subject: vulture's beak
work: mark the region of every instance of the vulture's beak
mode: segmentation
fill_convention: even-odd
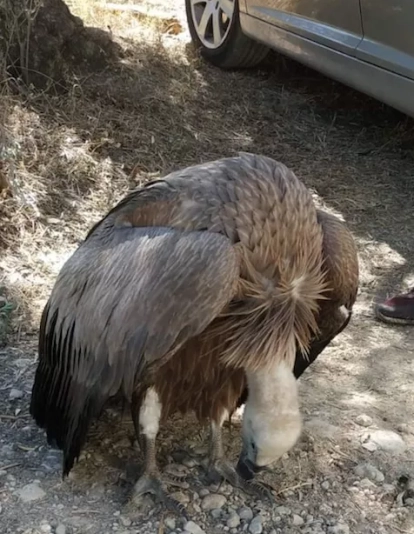
[[[245,447],[243,447],[242,451],[239,458],[236,468],[237,473],[245,480],[252,480],[256,474],[267,468],[265,467],[258,466],[249,459],[247,451]]]

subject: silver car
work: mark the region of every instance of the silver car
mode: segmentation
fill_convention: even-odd
[[[220,68],[252,67],[261,62],[271,48],[295,59],[329,76],[357,89],[414,117],[414,0],[186,0],[187,19],[193,41],[201,50],[202,56]]]

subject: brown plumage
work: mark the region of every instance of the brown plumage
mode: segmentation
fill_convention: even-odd
[[[32,394],[31,412],[38,424],[46,429],[49,442],[54,442],[64,451],[64,474],[69,472],[85,441],[91,419],[98,415],[105,401],[120,391],[131,404],[133,419],[146,456],[145,471],[135,489],[137,494],[152,490],[169,501],[157,481],[154,444],[160,418],[177,411],[195,411],[199,418],[212,421],[211,465],[221,475],[240,485],[240,479],[224,461],[219,432],[224,420],[249,393],[243,435],[245,443],[240,465],[247,461],[251,468],[261,467],[292,446],[301,431],[295,384],[291,385],[292,369],[298,377],[310,362],[348,322],[358,287],[358,266],[353,238],[340,220],[316,209],[309,192],[289,168],[265,156],[242,155],[184,169],[131,193],[93,227],[82,244],[62,268],[42,316],[39,346],[39,362]]]

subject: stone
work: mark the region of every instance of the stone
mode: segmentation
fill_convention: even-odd
[[[346,523],[340,522],[328,528],[328,534],[350,534],[350,530],[348,525]]]
[[[190,502],[190,499],[188,495],[183,493],[179,491],[175,492],[172,492],[170,496],[177,501],[182,504],[186,504]]]
[[[242,507],[244,508],[240,508],[238,513],[239,517],[243,520],[248,521],[252,520],[253,516],[253,512],[252,512],[251,508],[247,507]]]
[[[169,529],[171,530],[175,530],[176,526],[176,521],[175,519],[171,517],[167,517],[164,521],[165,526]]]
[[[406,445],[404,441],[400,435],[392,431],[386,430],[379,430],[370,434],[370,441],[377,445],[377,447],[387,452],[397,454],[405,451]]]
[[[369,463],[364,463],[357,465],[354,469],[354,473],[358,476],[362,478],[367,478],[372,481],[382,483],[385,479],[384,474],[374,466]]]
[[[65,525],[61,524],[60,524],[56,527],[55,534],[66,534],[66,529]]]
[[[322,489],[326,490],[325,491],[329,489],[330,488],[330,484],[329,481],[325,480],[326,481],[323,481],[321,485]]]
[[[373,421],[371,417],[365,414],[361,414],[356,417],[355,422],[359,425],[363,427],[368,427],[372,425]]]
[[[226,503],[227,502],[227,498],[223,495],[211,493],[211,494],[206,495],[203,499],[201,505],[202,510],[207,511],[209,511],[219,509],[223,507]]]
[[[303,525],[305,521],[304,520],[302,517],[296,514],[293,514],[292,520],[292,524],[295,526],[299,526]]]
[[[51,525],[47,523],[43,523],[40,528],[41,532],[45,534],[49,534],[52,530],[52,529]]]
[[[240,524],[240,516],[234,511],[230,512],[230,513],[226,523],[227,527],[231,528],[235,528],[239,526]]]
[[[285,506],[277,506],[275,510],[277,514],[284,515],[289,515],[291,512],[291,510]]]
[[[130,518],[121,515],[120,517],[120,521],[121,523],[124,527],[128,527],[131,526],[132,522]]]
[[[15,493],[20,497],[21,501],[26,503],[36,501],[41,499],[45,497],[46,495],[45,491],[36,483],[31,483],[24,486]]]
[[[192,521],[188,521],[184,526],[184,532],[192,534],[205,534],[205,531],[198,525],[194,522]]]
[[[248,530],[250,534],[261,534],[263,531],[263,526],[262,522],[263,522],[262,516],[258,515],[252,519],[249,525],[249,526]]]
[[[23,397],[23,393],[22,391],[18,389],[12,388],[10,391],[9,396],[9,400],[11,400],[11,401],[20,399]]]

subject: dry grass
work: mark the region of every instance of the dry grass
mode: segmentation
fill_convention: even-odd
[[[1,286],[7,287],[6,297],[20,310],[27,329],[37,322],[39,312],[61,264],[90,226],[130,188],[147,179],[186,165],[248,150],[264,153],[290,164],[331,210],[345,215],[360,237],[364,281],[371,295],[379,288],[378,275],[397,268],[399,279],[412,275],[406,264],[407,237],[394,232],[406,224],[404,206],[413,200],[413,187],[410,188],[413,134],[411,121],[388,108],[288,61],[270,62],[259,71],[223,73],[201,62],[189,45],[181,6],[175,7],[161,0],[140,2],[146,15],[106,10],[97,2],[69,1],[73,11],[89,25],[109,29],[124,50],[125,57],[107,71],[74,80],[69,92],[60,95],[32,93],[12,95],[4,82],[1,87],[2,161],[14,194],[0,201]],[[376,213],[378,208],[388,215],[388,221],[380,220],[375,223],[367,215]],[[390,218],[393,222],[393,240],[388,240]],[[380,254],[370,254],[380,246],[384,248]],[[164,17],[155,16],[162,9]]]

